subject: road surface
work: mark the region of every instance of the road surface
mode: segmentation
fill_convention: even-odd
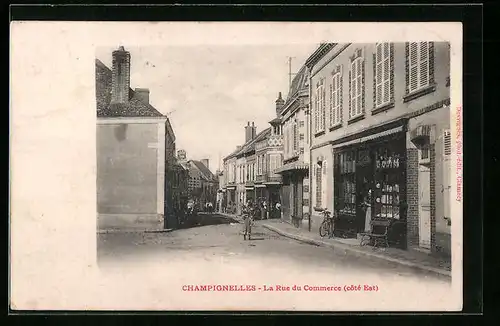
[[[252,240],[243,240],[242,226],[217,215],[206,216],[202,226],[162,233],[98,234],[98,263],[103,274],[117,282],[121,278],[135,281],[126,285],[141,291],[138,282],[160,294],[160,288],[168,289],[169,293],[175,293],[180,302],[155,301],[158,307],[172,307],[185,308],[214,309],[220,306],[230,309],[290,309],[294,307],[299,310],[393,310],[397,308],[409,310],[441,310],[453,295],[450,282],[432,275],[416,272],[406,267],[364,257],[354,257],[331,249],[298,242],[276,234],[260,226],[258,220],[254,226]],[[192,292],[200,289],[194,285],[223,285],[234,284],[253,287],[256,291],[244,292]],[[152,309],[146,296],[142,302],[148,309]],[[195,295],[208,301],[188,300]],[[333,287],[325,292],[327,286]],[[214,296],[220,298],[214,301]]]

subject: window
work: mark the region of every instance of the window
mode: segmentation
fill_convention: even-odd
[[[341,110],[342,104],[341,99],[342,85],[341,72],[339,71],[334,74],[332,78],[332,82],[330,86],[330,127],[331,127],[341,124]]]
[[[341,213],[346,214],[356,214],[356,178],[355,180],[356,162],[355,157],[356,153],[353,151],[347,151],[349,152],[344,152],[337,155],[337,163],[339,167],[340,171],[339,176],[339,186],[340,192],[339,197],[339,204],[338,206]]]
[[[299,140],[302,140],[300,141],[304,140],[304,134],[300,134],[299,136]]]
[[[322,191],[322,177],[323,171],[322,166],[322,162],[318,162],[316,166],[316,205],[314,205],[318,208],[322,208],[322,196],[323,198]]]
[[[318,84],[316,89],[315,100],[315,133],[320,132],[324,130],[325,128],[325,91],[322,79]]]
[[[444,133],[443,139],[444,143],[443,142],[444,148],[444,156],[450,156],[451,154],[451,133],[449,130],[445,130]]]
[[[401,190],[400,186],[401,180],[400,174],[398,171],[400,167],[400,156],[391,149],[382,147],[377,150],[376,157],[376,168],[375,193],[375,218],[389,218],[400,219],[400,202]]]
[[[363,95],[364,87],[364,77],[363,79],[364,62],[362,57],[358,57],[351,62],[350,78],[350,118],[358,117],[362,115],[364,111]]]
[[[411,42],[409,45],[409,86],[409,92],[411,93],[425,87],[429,85],[430,81],[430,62],[429,53],[430,55],[429,46],[430,42]]]
[[[391,62],[391,43],[376,43],[375,64],[375,107],[379,107],[383,105],[388,104],[391,100],[392,95],[391,92],[391,69],[392,71]]]

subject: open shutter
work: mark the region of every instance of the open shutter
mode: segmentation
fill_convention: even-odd
[[[429,43],[427,42],[420,42],[419,57],[419,64],[420,62],[419,71],[419,87],[423,87],[428,85],[429,79],[429,49],[428,47]]]
[[[356,82],[357,86],[356,91],[356,109],[355,114],[358,115],[362,113],[362,108],[363,104],[362,100],[363,84],[363,60],[361,59],[357,59],[356,70]]]
[[[443,134],[443,180],[442,190],[443,198],[444,213],[444,217],[451,218],[451,134],[449,130],[445,130]]]
[[[376,105],[378,106],[382,104],[383,82],[383,59],[382,61],[383,54],[382,50],[383,45],[382,43],[378,43],[376,49],[376,64],[375,62],[376,68],[376,97],[375,95]]]
[[[350,93],[351,100],[350,117],[354,117],[355,115],[356,110],[357,106],[357,100],[356,96],[357,92],[357,84],[356,71],[357,61],[354,61],[351,65],[351,71],[350,75],[351,79],[351,95]]]
[[[390,99],[390,54],[389,43],[384,43],[383,46],[383,97],[382,102],[384,103],[388,103]]]
[[[409,57],[409,91],[411,92],[417,89],[419,85],[418,78],[418,43],[414,42],[411,42],[409,52],[410,50]]]

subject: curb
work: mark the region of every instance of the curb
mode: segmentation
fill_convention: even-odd
[[[175,229],[169,229],[149,230],[146,229],[144,230],[138,229],[140,230],[119,230],[111,229],[109,230],[98,230],[97,233],[100,234],[114,234],[119,233],[117,234],[130,233],[167,233],[172,231]]]
[[[292,234],[270,225],[262,224],[263,227],[269,230],[289,238],[305,243],[312,244],[317,246],[343,249],[346,253],[351,252],[360,255],[377,258],[378,259],[388,261],[423,271],[430,272],[438,275],[447,277],[451,278],[451,272],[444,270],[427,266],[386,256],[357,249],[345,244],[339,243],[329,243],[319,240],[312,239],[298,235]]]
[[[244,223],[243,222],[238,216],[224,213],[218,213],[218,215],[219,215],[226,218],[230,218],[236,221],[240,224]]]

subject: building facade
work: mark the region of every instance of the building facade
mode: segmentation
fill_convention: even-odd
[[[167,118],[149,104],[149,92],[145,89],[130,89],[130,70],[131,58],[129,52],[121,47],[112,53],[112,69],[107,68],[101,61],[96,59],[96,83],[97,117],[96,137],[97,143],[97,211],[99,229],[122,229],[126,228],[159,229],[164,228],[165,206],[165,171],[167,147],[166,140],[170,136],[167,125]]]
[[[308,133],[310,114],[309,113],[309,72],[307,67],[303,66],[292,81],[286,102],[282,103],[277,102],[277,109],[281,106],[280,112],[281,128],[284,137],[283,158],[283,166],[276,171],[283,176],[282,195],[282,204],[283,218],[287,221],[292,222],[295,226],[309,228],[310,185],[309,180],[309,133]]]
[[[281,183],[281,176],[274,173],[275,169],[281,166],[282,154],[282,137],[277,124],[273,126],[272,120],[271,123],[272,127],[267,128],[257,134],[256,127],[253,122],[248,122],[245,128],[245,143],[240,146],[223,160],[225,187],[225,203],[226,211],[236,214],[241,214],[243,205],[249,201],[258,201],[264,199],[270,205],[280,201],[279,191]]]
[[[316,230],[322,220],[319,212],[322,207],[337,213],[339,220],[335,225],[339,236],[353,237],[369,228],[370,221],[377,219],[389,219],[392,223],[392,232],[389,236],[390,244],[398,247],[450,254],[450,156],[451,152],[450,135],[450,91],[449,87],[450,65],[449,43],[439,42],[402,42],[365,44],[335,43],[322,44],[307,60],[306,65],[310,70],[310,104],[312,115],[311,123],[310,180],[312,188],[311,223]]]

